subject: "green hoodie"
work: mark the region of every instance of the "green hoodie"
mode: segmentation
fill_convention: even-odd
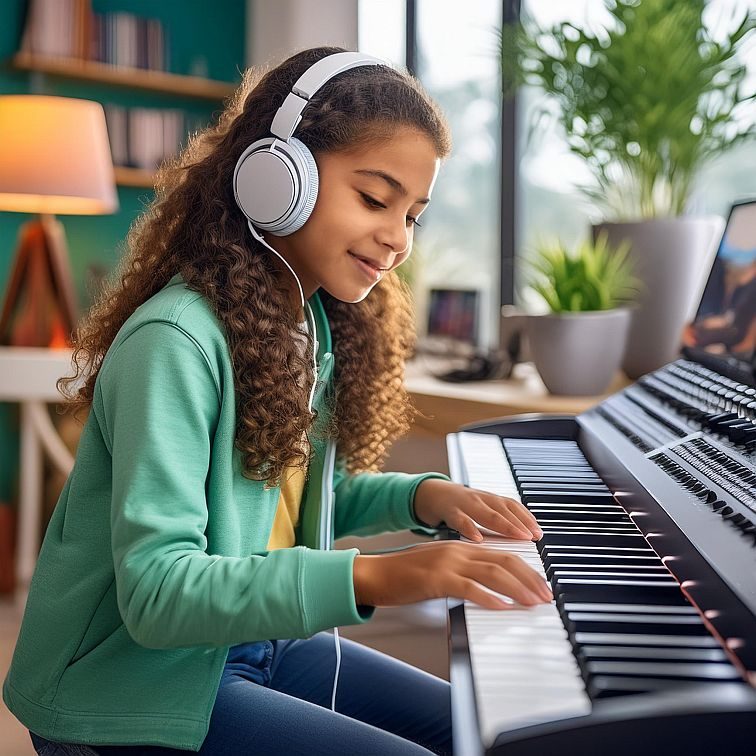
[[[280,492],[243,476],[240,452],[234,447],[236,412],[232,362],[222,328],[203,298],[176,278],[129,317],[105,357],[95,387],[92,408],[80,441],[76,462],[55,509],[42,546],[12,664],[3,688],[4,702],[26,727],[50,740],[96,744],[145,744],[199,750],[206,732],[229,645],[267,639],[308,637],[324,629],[368,621],[373,610],[355,605],[352,569],[357,550],[323,551],[312,548],[325,540],[318,530],[323,490],[336,496],[332,522],[334,537],[420,527],[413,514],[413,494],[423,479],[440,475],[368,474],[349,476],[338,466],[331,482],[325,462],[326,444],[316,443],[301,512],[300,546],[265,552]],[[323,411],[333,363],[327,319],[317,295],[311,298],[319,337],[319,383],[314,407]]]

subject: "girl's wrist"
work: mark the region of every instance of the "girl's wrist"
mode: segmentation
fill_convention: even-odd
[[[371,571],[370,557],[361,555],[355,557],[353,564],[353,585],[356,605],[361,605],[365,606],[372,605],[368,597],[369,591],[369,574]]]
[[[431,528],[436,528],[441,524],[442,518],[436,515],[432,510],[431,505],[434,495],[431,489],[436,487],[429,485],[447,482],[434,478],[430,478],[421,482],[417,487],[414,493],[413,502],[413,512],[415,520],[424,527]]]

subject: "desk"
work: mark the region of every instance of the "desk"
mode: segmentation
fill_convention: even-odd
[[[19,403],[21,412],[20,435],[20,466],[16,568],[17,581],[25,589],[31,580],[39,549],[39,530],[41,517],[43,449],[62,473],[68,475],[73,465],[73,458],[56,431],[47,410],[46,404],[63,400],[56,387],[57,379],[71,372],[71,351],[64,349],[60,350],[20,347],[0,347],[0,401]]]
[[[618,373],[607,392],[601,395],[580,397],[549,395],[532,362],[515,365],[511,379],[460,383],[448,383],[433,377],[429,372],[427,363],[413,361],[407,365],[406,385],[418,410],[428,417],[417,417],[414,426],[426,435],[443,436],[458,429],[461,425],[502,416],[529,413],[565,414],[574,415],[582,412],[631,383],[623,374]]]

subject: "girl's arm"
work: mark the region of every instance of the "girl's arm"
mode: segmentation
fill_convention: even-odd
[[[412,529],[432,534],[436,531],[428,528],[415,516],[413,504],[417,488],[424,480],[435,479],[448,480],[447,476],[437,473],[416,474],[394,473],[363,473],[349,476],[342,467],[338,467],[334,479],[335,507],[334,536],[338,538],[348,535],[367,536],[389,531]]]
[[[171,323],[152,322],[140,328],[111,350],[101,371],[93,409],[112,457],[112,488],[111,513],[112,552],[119,607],[126,629],[139,644],[155,648],[207,645],[218,646],[279,637],[306,637],[323,629],[364,621],[355,604],[351,571],[356,551],[322,552],[299,548],[229,556],[208,553],[208,506],[224,507],[226,532],[214,534],[215,543],[233,543],[239,533],[232,533],[235,490],[228,490],[222,500],[208,501],[211,459],[220,411],[220,394],[208,359],[192,338]],[[254,494],[260,487],[249,488],[243,506],[255,506]],[[216,510],[213,525],[217,532],[221,520]]]

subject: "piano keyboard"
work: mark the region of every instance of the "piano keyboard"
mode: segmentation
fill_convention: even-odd
[[[550,581],[556,599],[550,604],[527,609],[515,604],[507,611],[488,610],[466,601],[464,609],[481,740],[490,745],[498,733],[525,726],[588,714],[595,700],[704,685],[716,696],[719,683],[736,684],[743,679],[706,626],[697,609],[685,598],[679,584],[589,463],[574,440],[503,439],[494,434],[460,433],[456,435],[464,470],[460,472],[468,486],[523,501],[538,520],[544,534],[539,544],[487,535],[483,543],[488,547],[514,552]]]

